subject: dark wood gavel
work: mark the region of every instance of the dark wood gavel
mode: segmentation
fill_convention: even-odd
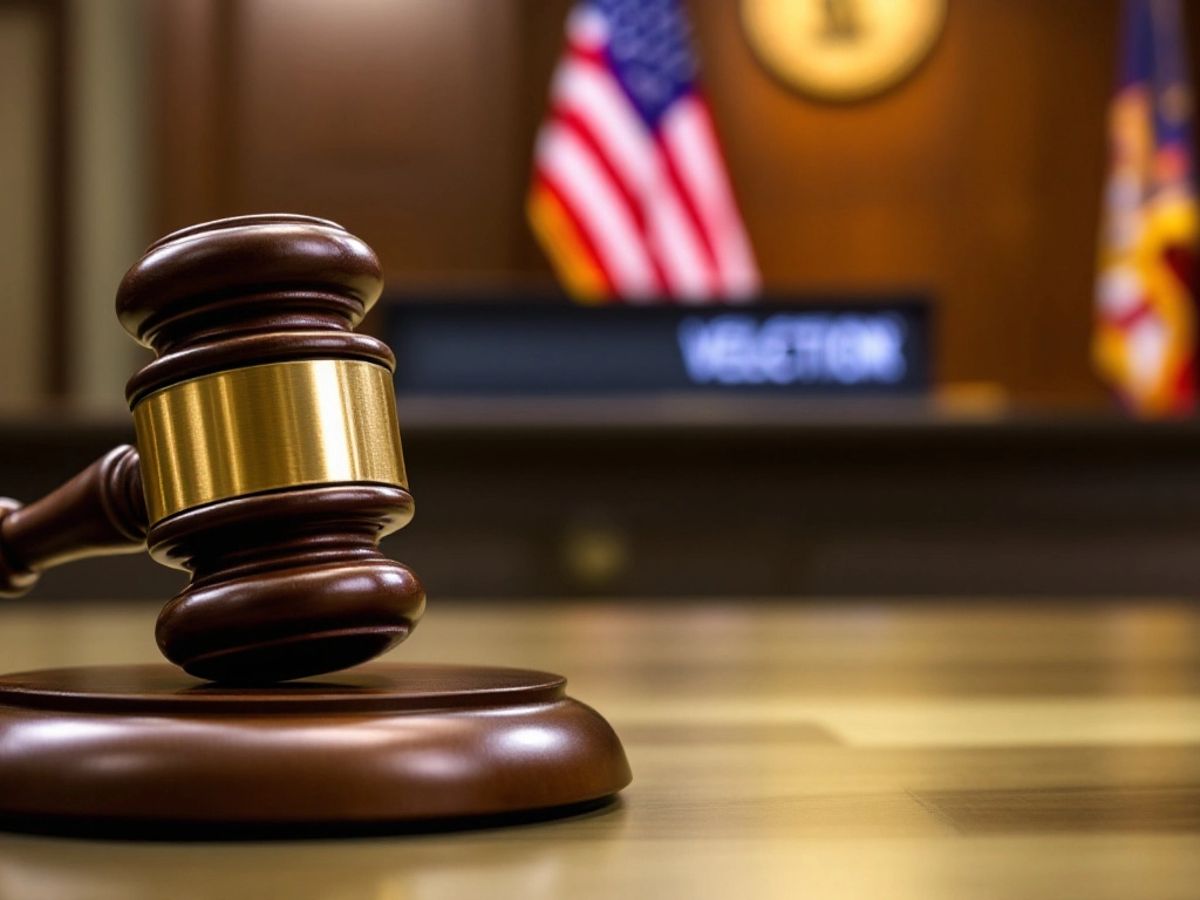
[[[405,638],[424,612],[424,592],[413,572],[381,554],[378,540],[409,522],[414,504],[407,487],[391,378],[396,360],[383,342],[352,332],[383,290],[379,261],[367,245],[333,222],[301,216],[271,215],[221,220],[174,233],[153,244],[126,275],[117,294],[117,314],[124,328],[158,357],[131,378],[127,390],[138,446],[119,446],[55,491],[28,506],[0,499],[0,594],[16,595],[31,587],[40,571],[80,557],[147,550],[158,562],[191,572],[190,584],[159,613],[156,634],[163,655],[197,677],[230,682],[274,681],[333,671],[371,659]]]

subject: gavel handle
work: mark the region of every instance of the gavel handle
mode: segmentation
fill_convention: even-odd
[[[135,552],[144,549],[147,519],[137,450],[128,444],[115,448],[48,495],[26,506],[8,498],[0,498],[0,596],[15,597],[32,587],[42,570],[79,558]]]

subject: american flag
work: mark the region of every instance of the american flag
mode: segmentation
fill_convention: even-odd
[[[552,81],[550,111],[538,137],[528,208],[531,223],[566,286],[577,298],[592,302],[672,299],[692,303],[747,300],[759,291],[760,278],[729,180],[708,106],[699,89],[686,16],[678,0],[583,0],[571,11],[566,26],[567,48]]]

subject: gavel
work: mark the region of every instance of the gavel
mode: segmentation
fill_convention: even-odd
[[[161,609],[155,630],[165,657],[199,678],[232,683],[273,682],[334,671],[374,658],[407,637],[424,611],[424,590],[411,570],[381,554],[379,540],[409,523],[415,507],[407,486],[392,381],[396,358],[382,341],[353,331],[382,293],[380,263],[368,245],[331,221],[296,215],[261,215],[226,219],[177,231],[154,243],[126,274],[116,296],[117,317],[128,333],[157,354],[126,385],[138,446],[118,446],[52,493],[28,505],[0,499],[0,595],[15,596],[30,588],[42,570],[78,558],[144,550],[160,563],[190,572],[190,583]]]

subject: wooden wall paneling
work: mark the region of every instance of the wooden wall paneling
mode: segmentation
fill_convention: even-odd
[[[150,137],[148,133],[146,8],[154,0],[66,0],[70,24],[67,61],[70,75],[68,164],[65,189],[70,199],[69,243],[58,259],[70,261],[64,334],[67,345],[68,392],[74,407],[92,412],[127,415],[123,386],[142,358],[142,350],[128,340],[113,317],[113,297],[124,272],[152,238],[148,218]]]
[[[512,188],[517,146],[512,81],[517,65],[513,6],[461,0],[331,4],[309,0],[220,0],[217,4],[191,3],[163,5],[157,10],[161,80],[158,108],[160,126],[159,223],[165,229],[210,216],[292,208],[337,219],[364,236],[380,252],[390,280],[458,272],[502,273],[513,269],[513,232],[520,222],[520,196]]]
[[[60,396],[65,388],[65,349],[64,335],[66,267],[64,256],[66,210],[63,182],[65,166],[65,22],[63,5],[56,0],[40,3],[29,0],[0,0],[0,267],[3,271],[0,295],[0,408],[11,410],[34,410],[49,398]]]
[[[512,268],[510,231],[520,215],[508,186],[515,168],[512,103],[509,88],[515,66],[511,5],[452,0],[433,4],[414,0],[385,4],[352,3],[332,5],[314,0],[246,0],[228,4],[230,32],[225,39],[225,58],[215,60],[230,88],[216,100],[228,123],[221,131],[224,214],[292,208],[337,219],[364,236],[379,252],[392,279],[451,272],[503,271]]]
[[[231,212],[229,142],[232,128],[228,113],[235,92],[230,69],[233,50],[235,0],[174,0],[170,3],[154,3],[149,6],[150,61],[151,69],[150,102],[154,137],[152,218],[156,235]]]
[[[974,0],[952,3],[944,33],[932,55],[908,80],[881,97],[845,106],[818,103],[790,92],[758,65],[743,38],[735,4],[693,4],[707,82],[745,214],[768,285],[778,290],[875,290],[904,285],[931,290],[940,312],[939,374],[946,380],[995,380],[1021,396],[1091,404],[1101,397],[1087,359],[1097,210],[1104,167],[1104,118],[1115,66],[1115,4],[1106,0]]]
[[[9,409],[28,401],[43,388],[37,363],[38,348],[44,340],[46,317],[41,306],[46,300],[39,288],[49,251],[47,198],[42,188],[48,135],[42,120],[47,107],[43,60],[50,54],[47,30],[34,8],[26,4],[1,4],[0,9],[0,229],[0,259],[5,271],[0,303],[5,325],[0,330],[0,405]]]
[[[41,363],[49,395],[55,399],[62,399],[69,388],[67,361],[69,350],[66,320],[69,311],[68,292],[71,262],[58,256],[68,243],[70,213],[67,189],[68,145],[71,136],[68,114],[68,87],[71,74],[67,50],[68,24],[63,0],[44,0],[37,6],[44,17],[48,17],[50,52],[45,76],[49,102],[46,125],[48,142],[46,167],[43,172],[43,185],[48,204],[48,253],[43,261],[45,306],[47,332],[43,345],[45,356]]]
[[[547,113],[552,77],[564,49],[564,26],[574,0],[523,0],[519,3],[518,52],[519,67],[517,80],[514,85],[520,118],[517,137],[519,166],[514,175],[513,189],[517,192],[522,215],[513,230],[516,237],[514,255],[516,263],[528,277],[540,279],[550,286],[556,284],[551,266],[527,224],[524,215],[524,201],[531,173],[537,133]]]

